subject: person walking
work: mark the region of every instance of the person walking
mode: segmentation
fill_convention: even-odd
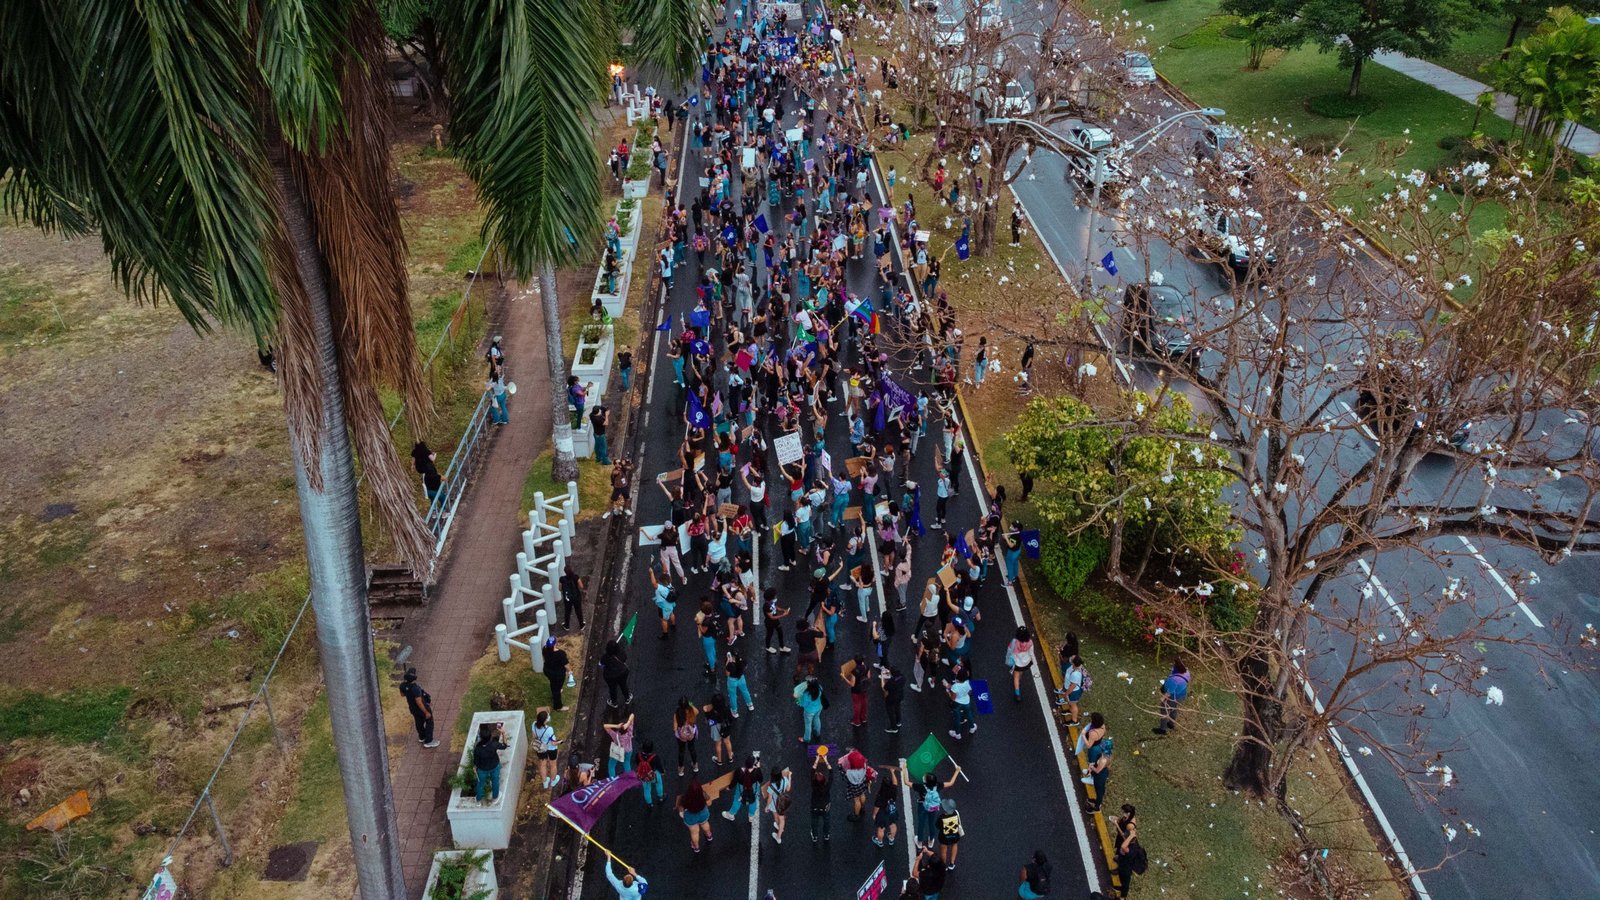
[[[755,710],[746,675],[746,662],[740,654],[730,648],[726,655],[724,670],[728,703],[733,718],[739,718],[739,705],[742,697],[748,712]]]
[[[964,834],[964,829],[955,798],[945,797],[941,801],[941,808],[937,824],[940,856],[948,872],[955,870],[960,841]]]
[[[778,602],[778,592],[776,588],[767,588],[764,595],[765,599],[764,617],[766,653],[773,654],[791,652],[791,648],[786,645],[783,627],[783,620],[790,612],[789,608],[780,606]],[[774,638],[776,638],[777,647],[774,647]]]
[[[837,764],[844,775],[846,783],[846,799],[852,802],[852,811],[846,818],[852,822],[860,820],[865,803],[870,781],[875,775],[875,771],[858,748],[852,748],[838,759]]]
[[[624,722],[613,724],[603,724],[603,728],[610,740],[610,746],[608,752],[608,777],[616,777],[620,772],[634,769],[635,716],[631,713]]]
[[[885,728],[885,733],[896,734],[900,730],[902,719],[901,707],[905,697],[907,682],[904,674],[896,666],[891,665],[880,668],[880,686],[885,698],[887,724]]]
[[[530,726],[531,740],[531,749],[537,761],[537,767],[543,788],[548,790],[558,784],[560,779],[557,764],[559,742],[548,711],[539,710]]]
[[[434,725],[431,697],[417,681],[417,670],[413,667],[406,669],[399,691],[406,700],[420,743],[426,748],[438,747],[439,742],[433,737]]]
[[[563,605],[562,630],[570,630],[570,620],[576,611],[580,630],[586,628],[586,623],[583,608],[583,593],[588,581],[570,569],[565,569],[558,582],[559,590]]]
[[[792,801],[792,771],[787,767],[773,765],[764,789],[765,803],[765,811],[772,816],[774,824],[773,836],[776,843],[781,845],[786,823],[786,817]]]
[[[757,756],[751,754],[740,768],[733,773],[731,788],[732,797],[729,809],[722,812],[722,817],[730,821],[735,821],[741,810],[747,810],[747,817],[753,822],[758,814],[758,801],[764,780]]]
[[[622,703],[631,704],[634,698],[628,685],[629,671],[625,646],[621,640],[612,640],[607,645],[600,662],[601,671],[608,690],[607,707],[618,708],[620,696]]]
[[[500,372],[496,371],[489,376],[485,389],[491,396],[491,402],[489,410],[491,421],[495,426],[502,426],[508,424],[508,398],[509,394]]]
[[[609,424],[610,413],[603,396],[597,396],[595,404],[589,413],[594,449],[594,458],[597,463],[603,466],[609,466],[611,462],[608,451],[607,432]]]
[[[645,806],[649,810],[656,802],[664,801],[663,766],[652,741],[644,741],[640,746],[636,757],[634,771],[640,782]]]
[[[944,529],[949,500],[954,491],[953,485],[948,467],[939,470],[936,488],[936,503],[935,520],[931,527],[937,529]]]
[[[870,675],[864,656],[858,654],[845,668],[841,675],[849,690],[852,708],[850,726],[855,727],[864,727],[867,723],[867,693]]]
[[[800,744],[810,744],[814,737],[820,742],[822,731],[822,713],[829,703],[816,676],[813,674],[808,676],[794,688],[793,697],[802,712],[803,726],[803,734],[796,739]]]
[[[1034,641],[1030,630],[1026,625],[1018,627],[1012,640],[1008,646],[1006,654],[1007,664],[1011,671],[1013,682],[1013,691],[1014,701],[1021,703],[1020,685],[1023,674],[1031,670],[1034,662]]]
[[[731,765],[733,757],[731,738],[734,723],[730,708],[723,694],[715,691],[710,702],[701,706],[701,710],[712,740],[714,761],[718,765],[726,764]]]
[[[677,772],[681,778],[684,774],[686,760],[692,764],[694,772],[698,773],[698,763],[696,741],[699,732],[698,721],[698,710],[685,697],[681,697],[672,718],[673,735],[678,745],[678,755]]]
[[[1090,727],[1079,737],[1088,765],[1081,779],[1085,784],[1094,786],[1095,797],[1086,803],[1086,809],[1091,813],[1100,811],[1104,803],[1106,786],[1110,775],[1109,768],[1112,756],[1113,742],[1108,732],[1103,715],[1097,712],[1090,715]]]
[[[830,823],[831,795],[833,779],[831,766],[828,764],[825,747],[819,747],[813,763],[811,778],[810,806],[811,814],[811,834],[814,845],[819,840],[831,841]]]
[[[947,690],[947,694],[951,703],[951,728],[948,733],[957,740],[961,740],[969,734],[975,734],[977,727],[973,710],[972,691],[969,673],[964,665],[957,665],[953,678]]]
[[[677,800],[677,810],[682,820],[688,829],[692,851],[697,854],[701,851],[701,838],[710,842],[713,838],[709,822],[710,816],[709,799],[698,778],[691,778],[684,791]]]
[[[958,764],[954,772],[948,780],[941,784],[931,772],[926,773],[921,782],[911,785],[917,808],[917,818],[916,839],[919,847],[932,849],[935,845],[937,834],[937,821],[942,808],[943,792],[951,788],[962,771]]]
[[[1136,810],[1131,804],[1122,804],[1120,815],[1114,819],[1115,834],[1113,860],[1121,885],[1117,897],[1126,898],[1130,896],[1131,884],[1135,875],[1143,875],[1148,869],[1147,853],[1138,841]]]
[[[668,639],[670,629],[676,625],[675,612],[677,601],[677,595],[670,585],[670,578],[658,578],[654,567],[650,566],[649,573],[652,589],[652,599],[659,611],[661,628],[659,637],[662,641]]]
[[[946,868],[941,857],[931,845],[922,849],[911,869],[911,877],[918,885],[922,900],[938,900],[944,888],[946,879]]]
[[[1159,736],[1164,736],[1174,728],[1180,704],[1185,700],[1189,691],[1190,675],[1182,660],[1174,660],[1171,672],[1161,685],[1160,722],[1153,732]]]
[[[1036,850],[1030,862],[1021,867],[1020,882],[1017,894],[1023,900],[1038,900],[1048,897],[1050,891],[1052,867],[1043,850]]]
[[[502,725],[485,722],[480,725],[472,755],[476,776],[476,800],[481,803],[498,801],[500,791],[501,751],[508,748]]]
[[[718,638],[723,634],[723,618],[716,610],[712,600],[708,598],[702,601],[700,611],[694,616],[705,659],[705,677],[714,679]]]
[[[616,875],[612,859],[608,857],[606,863],[606,875],[609,883],[616,892],[618,900],[640,900],[648,888],[648,881],[638,874],[632,867],[628,867],[620,878]]]
[[[872,841],[877,847],[884,847],[887,835],[887,846],[893,846],[896,842],[898,833],[899,771],[897,767],[884,767],[877,770],[885,773],[885,777],[876,779],[880,785],[873,803],[873,821],[874,831]]]
[[[564,710],[562,691],[569,676],[570,659],[568,655],[559,645],[555,637],[549,637],[545,643],[544,654],[545,675],[548,681],[553,710]]]

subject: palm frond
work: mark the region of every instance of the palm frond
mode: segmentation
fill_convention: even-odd
[[[598,237],[600,199],[599,162],[589,129],[593,109],[604,91],[604,65],[609,46],[601,37],[606,31],[600,5],[582,0],[490,0],[465,5],[439,23],[444,35],[447,81],[452,99],[452,140],[486,210],[485,235],[493,233],[515,274],[522,279],[531,276],[542,261],[569,262]]]
[[[712,7],[708,0],[624,0],[623,19],[633,30],[632,48],[637,58],[661,68],[668,76],[670,82],[681,83],[695,73],[699,54],[709,31]]]

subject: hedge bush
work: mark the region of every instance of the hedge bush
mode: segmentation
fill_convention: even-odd
[[[1043,530],[1040,563],[1049,585],[1058,596],[1070,602],[1083,590],[1090,577],[1103,566],[1109,555],[1109,541],[1105,536],[1096,532],[1084,532],[1071,536],[1047,527]]]
[[[1121,644],[1131,646],[1143,644],[1150,633],[1150,626],[1140,618],[1136,605],[1126,598],[1109,594],[1099,588],[1090,588],[1081,592],[1070,605],[1076,615],[1092,627],[1103,637]]]

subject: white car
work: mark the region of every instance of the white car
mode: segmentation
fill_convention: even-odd
[[[1006,83],[1001,106],[1006,115],[1014,117],[1024,117],[1032,114],[1034,107],[1032,99],[1019,81],[1013,79]]]
[[[1264,237],[1258,234],[1251,234],[1245,220],[1229,211],[1212,209],[1202,205],[1197,215],[1198,223],[1195,236],[1196,246],[1222,260],[1235,279],[1242,282],[1249,276],[1253,257],[1258,260],[1260,270],[1269,270],[1277,261],[1275,252],[1266,247]]]
[[[1072,128],[1068,136],[1068,142],[1085,152],[1072,154],[1069,158],[1068,172],[1086,186],[1092,186],[1098,179],[1102,186],[1120,184],[1123,179],[1123,172],[1119,164],[1111,158],[1115,142],[1114,135],[1108,130],[1097,126],[1081,125]]]
[[[1122,55],[1121,61],[1124,81],[1132,85],[1141,85],[1154,83],[1157,79],[1156,72],[1148,54],[1137,51],[1125,51]]]

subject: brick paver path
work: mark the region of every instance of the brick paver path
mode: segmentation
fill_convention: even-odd
[[[516,523],[524,481],[534,458],[550,444],[550,394],[546,388],[544,334],[536,283],[528,288],[508,282],[506,307],[491,314],[491,324],[503,338],[509,379],[521,388],[510,404],[510,424],[496,429],[485,459],[458,511],[443,574],[425,610],[405,626],[414,651],[407,664],[417,667],[420,681],[432,696],[439,748],[423,749],[408,728],[401,740],[391,740],[391,755],[398,758],[394,783],[404,873],[409,895],[420,896],[435,851],[452,847],[445,811],[449,792],[442,785],[459,757],[459,748],[451,749],[453,729],[468,682],[468,670],[490,645],[520,541]]]

